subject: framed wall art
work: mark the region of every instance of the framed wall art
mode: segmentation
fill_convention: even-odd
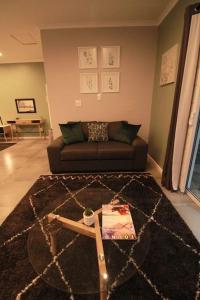
[[[114,92],[119,92],[119,72],[102,72],[101,75],[101,90],[103,93]]]
[[[176,44],[167,51],[162,55],[161,69],[160,78],[160,86],[175,82],[176,78],[177,69],[178,49],[178,44]]]
[[[15,99],[16,106],[18,114],[19,113],[36,113],[36,109],[35,100],[34,98],[21,98],[19,99]]]
[[[98,78],[97,73],[80,73],[80,93],[97,93],[98,91]]]
[[[102,67],[105,68],[119,68],[120,66],[120,46],[103,46],[102,48],[101,46],[102,60]]]
[[[81,69],[97,68],[97,48],[95,47],[78,47],[78,51],[79,67]]]

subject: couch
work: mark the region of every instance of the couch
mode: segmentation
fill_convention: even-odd
[[[87,126],[88,122],[81,122],[81,127],[85,137],[84,141],[66,145],[64,142],[63,137],[61,136],[54,140],[47,148],[50,169],[53,174],[61,173],[76,172],[119,171],[144,171],[146,167],[148,145],[142,138],[137,135],[130,144],[113,140],[114,134],[119,128],[121,121],[117,122],[108,122],[108,133],[109,139],[108,141],[88,142],[88,130]]]

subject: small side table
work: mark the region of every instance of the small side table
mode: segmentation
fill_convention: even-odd
[[[22,132],[25,133],[37,133],[41,139],[43,135],[44,139],[45,137],[45,131],[44,127],[45,123],[44,120],[40,119],[18,119],[16,120],[8,120],[7,122],[12,128],[13,133],[14,131],[14,135],[17,139],[20,137],[20,133],[21,133],[19,129],[22,128],[27,128],[28,130]],[[30,131],[29,128],[31,127],[35,127],[36,129],[36,131]]]

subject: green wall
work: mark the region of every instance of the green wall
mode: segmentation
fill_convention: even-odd
[[[0,115],[4,122],[14,119],[18,118],[25,119],[37,118],[41,118],[45,119],[46,125],[46,132],[48,132],[49,124],[49,116],[47,102],[46,98],[45,81],[45,76],[43,63],[17,63],[13,64],[0,64]],[[15,101],[15,98],[35,98],[36,108],[37,113],[17,113]],[[27,135],[35,135],[31,133]],[[35,130],[34,128],[31,130]]]
[[[159,27],[158,32],[157,57],[156,62],[156,66],[153,97],[151,115],[150,131],[149,140],[149,153],[158,164],[161,167],[163,167],[164,162],[168,136],[170,124],[173,105],[173,100],[175,89],[175,83],[170,84],[163,86],[159,86],[161,63],[162,54],[174,45],[178,43],[179,49],[180,50],[183,29],[184,23],[184,17],[185,9],[187,6],[197,2],[198,1],[184,0],[180,0],[174,8],[170,13],[164,20]]]

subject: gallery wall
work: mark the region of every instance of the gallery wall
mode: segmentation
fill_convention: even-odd
[[[53,132],[55,137],[59,136],[60,132],[58,124],[63,122],[84,120],[85,121],[95,120],[101,121],[125,120],[135,124],[142,124],[139,134],[147,141],[148,140],[154,75],[157,38],[157,29],[154,27],[131,27],[127,28],[104,28],[70,29],[62,29],[42,30],[41,33],[46,77],[47,83]],[[120,46],[121,56],[121,61],[120,68],[115,70],[120,72],[120,93],[102,93],[101,100],[97,100],[97,94],[80,94],[80,84],[79,79],[80,71],[86,72],[79,69],[78,60],[78,47],[86,47],[88,46],[95,46],[98,50],[98,68],[86,71],[99,73],[106,70],[101,69],[101,59],[100,46]],[[75,100],[81,100],[81,107],[75,106]],[[98,92],[101,93],[101,88]]]
[[[175,82],[164,86],[160,86],[160,74],[161,68],[162,54],[164,53],[173,46],[177,43],[179,49],[178,54],[179,56],[180,51],[182,35],[184,23],[184,15],[186,7],[197,2],[190,0],[180,0],[170,13],[164,20],[159,27],[158,32],[158,47],[156,61],[156,67],[153,96],[152,107],[151,120],[149,142],[149,153],[162,169],[164,162],[165,156],[172,111],[173,105],[174,96],[175,88]]]
[[[12,64],[0,64],[0,115],[4,122],[18,118],[27,119],[36,118],[43,118],[46,123],[46,132],[48,132],[49,124],[49,116],[46,96],[45,83],[45,79],[44,68],[43,63],[16,63]],[[15,101],[16,98],[34,98],[36,105],[36,113],[17,113]],[[30,133],[29,135],[35,135]]]

